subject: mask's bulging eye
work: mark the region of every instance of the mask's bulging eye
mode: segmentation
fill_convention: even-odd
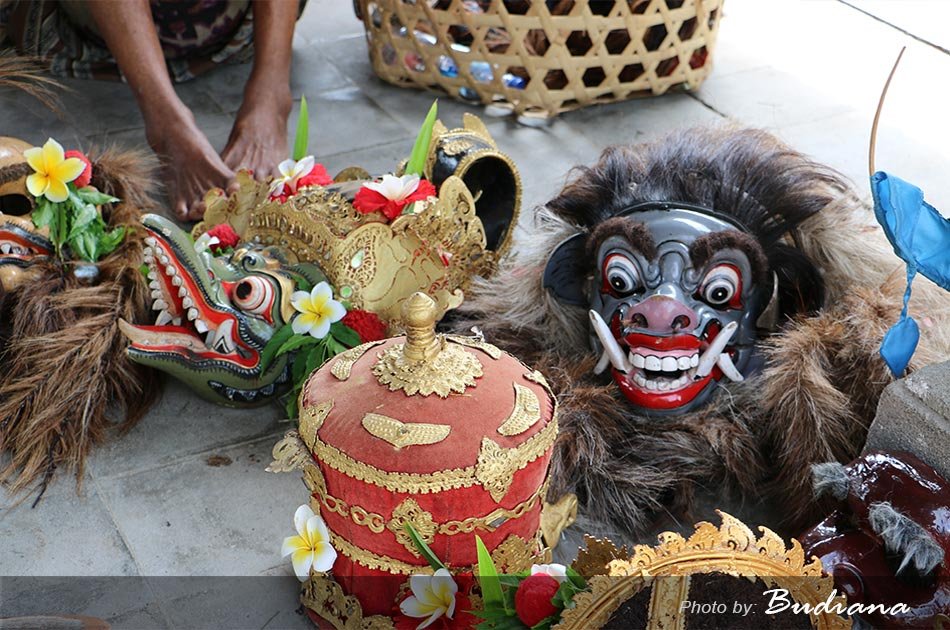
[[[723,264],[712,268],[706,275],[701,285],[700,295],[703,300],[712,306],[718,308],[730,307],[735,308],[741,306],[738,302],[741,292],[741,278],[737,269],[733,265]]]
[[[274,299],[274,287],[267,281],[258,277],[251,276],[237,283],[234,287],[232,297],[234,304],[243,311],[257,315],[262,315],[268,311]]]
[[[641,288],[639,273],[635,264],[623,254],[610,254],[603,263],[603,276],[605,288],[618,297],[627,297]]]

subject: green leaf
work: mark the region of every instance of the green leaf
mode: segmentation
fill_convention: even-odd
[[[428,154],[432,136],[432,132],[437,116],[437,99],[430,108],[415,141],[409,160],[405,169],[405,174],[410,175],[422,175],[426,159]]]
[[[501,584],[499,580],[498,573],[491,556],[480,537],[476,535],[476,541],[478,564],[478,581],[482,592],[485,609],[502,609],[507,611],[506,603]]]
[[[325,363],[328,358],[325,345],[321,345],[309,353],[306,365],[306,373],[308,377],[311,374]]]
[[[306,368],[308,359],[310,355],[319,351],[317,347],[311,348],[309,352],[299,352],[294,358],[291,375],[293,384],[302,386],[303,381],[307,375]]]
[[[125,227],[120,226],[102,235],[99,239],[99,252],[100,256],[108,254],[115,250],[122,242],[125,236]]]
[[[298,417],[297,401],[299,393],[303,387],[295,387],[288,395],[288,400],[285,406],[285,411],[289,419],[294,420]]]
[[[98,206],[108,203],[112,203],[120,201],[118,198],[102,193],[92,186],[87,186],[77,190],[76,195],[84,202]]]
[[[305,96],[301,96],[300,110],[295,135],[294,147],[292,158],[297,162],[307,155],[309,128],[309,123],[307,103]]]
[[[566,574],[570,580],[577,590],[585,590],[587,587],[586,580],[575,570],[572,567],[568,566],[566,568]]]
[[[81,233],[78,238],[79,238],[84,242],[86,251],[88,257],[84,259],[90,262],[95,262],[98,260],[100,253],[99,242],[94,234],[88,232]]]
[[[275,332],[260,353],[260,365],[261,373],[265,373],[273,360],[277,355],[277,350],[294,334],[290,324],[286,324]]]
[[[336,322],[331,325],[331,334],[334,338],[334,339],[348,348],[351,348],[361,344],[361,340],[359,335],[356,331],[340,322]]]
[[[434,570],[443,569],[448,569],[421,538],[410,522],[405,523],[405,529],[410,537],[414,545],[420,553],[427,561]]]
[[[45,227],[50,225],[54,216],[54,209],[52,204],[45,196],[37,199],[35,208],[32,214],[32,221],[37,228]]]
[[[295,335],[283,343],[276,352],[276,356],[279,356],[296,349],[317,344],[321,341],[308,334],[304,335]]]
[[[85,231],[90,224],[98,218],[98,211],[94,205],[85,203],[76,198],[73,204],[74,212],[72,219],[72,223],[68,237],[70,239]]]
[[[328,341],[328,353],[330,356],[334,356],[343,352],[347,350],[348,348],[336,340],[332,335],[328,335],[327,339]]]
[[[84,235],[81,234],[67,241],[74,255],[83,260],[90,260],[91,256],[90,252],[87,250]]]

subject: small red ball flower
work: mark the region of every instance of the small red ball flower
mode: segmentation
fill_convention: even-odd
[[[420,201],[436,195],[436,189],[432,183],[417,176],[406,175],[399,177],[384,175],[381,181],[364,184],[354,196],[353,207],[360,212],[367,214],[378,211],[382,213],[391,221],[401,214],[406,206],[416,201]]]
[[[298,192],[305,187],[318,185],[325,186],[333,183],[333,179],[322,164],[316,163],[309,173],[297,180],[295,191]]]
[[[212,246],[212,250],[223,250],[236,247],[240,241],[240,237],[229,224],[223,223],[213,227],[207,231],[208,235],[218,239],[218,243]]]
[[[357,332],[362,343],[376,341],[387,338],[387,325],[374,313],[367,311],[358,309],[354,309],[347,312],[341,321],[346,326]]]
[[[520,583],[515,594],[515,610],[518,617],[527,627],[533,627],[546,618],[557,613],[559,609],[552,603],[552,599],[556,594],[560,585],[555,578],[545,574],[535,574],[528,577]]]
[[[80,151],[76,150],[70,150],[65,152],[64,156],[66,159],[71,158],[76,158],[82,161],[85,165],[85,167],[81,174],[72,182],[77,188],[84,188],[90,184],[92,176],[92,164],[88,157]]]

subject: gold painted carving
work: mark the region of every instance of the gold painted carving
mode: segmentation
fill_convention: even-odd
[[[498,487],[498,475],[505,474],[509,479],[513,473],[545,454],[551,447],[557,435],[557,419],[556,415],[547,425],[519,446],[509,449],[499,449],[503,452],[494,463],[488,462],[479,469],[479,465],[462,468],[449,469],[422,474],[384,471],[373,466],[356,460],[337,448],[325,443],[317,437],[313,444],[312,453],[318,460],[337,471],[356,479],[396,492],[420,494],[470,487],[478,483],[487,483],[493,487]]]
[[[463,520],[448,521],[441,524],[436,523],[429,512],[425,511],[411,498],[406,499],[393,510],[392,519],[387,522],[384,516],[350,504],[343,500],[328,494],[323,476],[315,466],[307,466],[305,470],[305,481],[312,494],[312,506],[315,512],[319,512],[321,507],[352,520],[355,524],[369,528],[374,533],[380,534],[386,529],[392,532],[399,543],[415,555],[419,555],[414,545],[405,530],[405,522],[411,523],[427,543],[431,543],[436,533],[449,536],[472,533],[476,530],[493,531],[506,521],[519,518],[536,506],[547,491],[547,483],[536,491],[532,496],[510,509],[497,508],[488,514],[480,517],[470,517]]]
[[[331,578],[324,575],[312,575],[301,587],[300,602],[332,625],[335,630],[393,630],[394,623],[392,618],[379,615],[364,617],[360,603],[356,597],[345,595],[340,585]]]
[[[563,496],[555,503],[543,502],[540,524],[545,544],[553,550],[558,543],[562,532],[576,521],[578,510],[578,500],[576,494],[568,493]]]
[[[476,349],[480,350],[495,360],[500,359],[503,355],[503,351],[497,347],[487,342],[482,338],[478,336],[473,337],[456,335],[446,335],[446,339],[454,343]]]
[[[434,572],[429,565],[413,565],[384,555],[380,555],[352,544],[331,530],[330,533],[331,543],[335,550],[366,568],[383,571],[396,575],[416,575],[421,574],[430,575]]]
[[[757,537],[744,523],[723,512],[717,511],[723,523],[718,527],[706,522],[699,523],[688,540],[677,533],[665,532],[658,537],[659,546],[636,545],[632,554],[625,558],[618,558],[620,550],[603,548],[612,545],[600,541],[601,548],[592,554],[594,568],[606,559],[607,572],[594,575],[588,581],[591,591],[574,596],[575,607],[565,611],[555,628],[559,630],[578,630],[602,626],[623,603],[657,578],[678,577],[708,573],[721,573],[738,577],[759,578],[771,587],[787,589],[795,602],[815,605],[830,598],[834,586],[832,577],[822,577],[822,564],[817,558],[806,564],[801,544],[793,538],[788,549],[782,538],[767,528],[760,527],[761,537]],[[849,621],[829,611],[810,616],[813,626],[820,630],[842,630],[851,626]],[[663,614],[659,607],[668,600],[677,611],[682,600],[672,601],[672,593],[666,592],[663,601],[651,598],[651,615]],[[580,556],[573,567],[585,576]],[[846,606],[844,597],[839,595],[833,602]]]
[[[274,473],[290,472],[294,470],[303,469],[307,462],[312,462],[312,457],[306,446],[295,429],[287,432],[283,438],[274,445],[272,452],[273,460],[265,470]]]
[[[681,603],[689,598],[690,575],[683,576],[667,577],[653,581],[652,586],[651,598],[648,610],[649,618],[647,630],[686,630],[686,615],[681,612]]]
[[[543,554],[539,542],[535,540],[530,542],[516,535],[510,535],[497,547],[490,554],[499,574],[515,574],[529,569],[532,564],[538,562]]]
[[[525,379],[537,383],[550,390],[550,387],[547,380],[541,372],[537,370],[531,370],[523,375]]]
[[[372,348],[383,343],[384,340],[361,344],[337,355],[331,368],[331,374],[339,380],[343,381],[347,380],[350,376],[353,365],[368,351]]]
[[[540,403],[535,393],[530,389],[514,382],[515,400],[513,410],[506,420],[497,428],[498,433],[505,436],[514,436],[525,432],[540,420]]]
[[[428,543],[433,543],[438,528],[430,513],[424,510],[413,499],[409,498],[403,501],[393,510],[392,518],[386,526],[394,535],[397,541],[417,557],[422,557],[405,528],[407,523],[411,524],[422,540]]]
[[[544,454],[551,446],[557,433],[557,419],[556,414],[551,421],[540,431],[520,445],[512,448],[504,448],[489,438],[483,438],[475,469],[475,476],[496,502],[500,502],[507,493],[515,472],[526,467],[530,462]]]
[[[451,429],[450,425],[427,423],[407,423],[381,414],[367,413],[362,420],[362,426],[372,435],[389,443],[398,451],[408,446],[436,444],[446,439],[450,433]]]
[[[305,444],[312,449],[317,439],[317,432],[322,426],[325,420],[334,406],[334,400],[327,400],[312,406],[302,407],[299,423],[299,433]]]
[[[475,379],[483,375],[482,365],[475,355],[454,344],[448,343],[444,337],[434,333],[438,315],[436,303],[426,293],[416,292],[403,304],[402,315],[406,330],[406,343],[393,345],[380,356],[373,369],[379,383],[388,386],[391,391],[402,390],[408,395],[420,394],[426,396],[434,393],[445,399],[451,392],[464,393],[466,387],[475,386]]]

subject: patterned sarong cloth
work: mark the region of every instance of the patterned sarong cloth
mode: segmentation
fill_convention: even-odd
[[[121,74],[114,58],[99,35],[83,0],[0,0],[0,41],[5,48],[14,47],[19,53],[43,60],[54,75],[66,77],[122,80]],[[186,81],[220,64],[248,62],[253,56],[253,13],[250,0],[150,0],[151,10],[171,78],[176,82]]]

